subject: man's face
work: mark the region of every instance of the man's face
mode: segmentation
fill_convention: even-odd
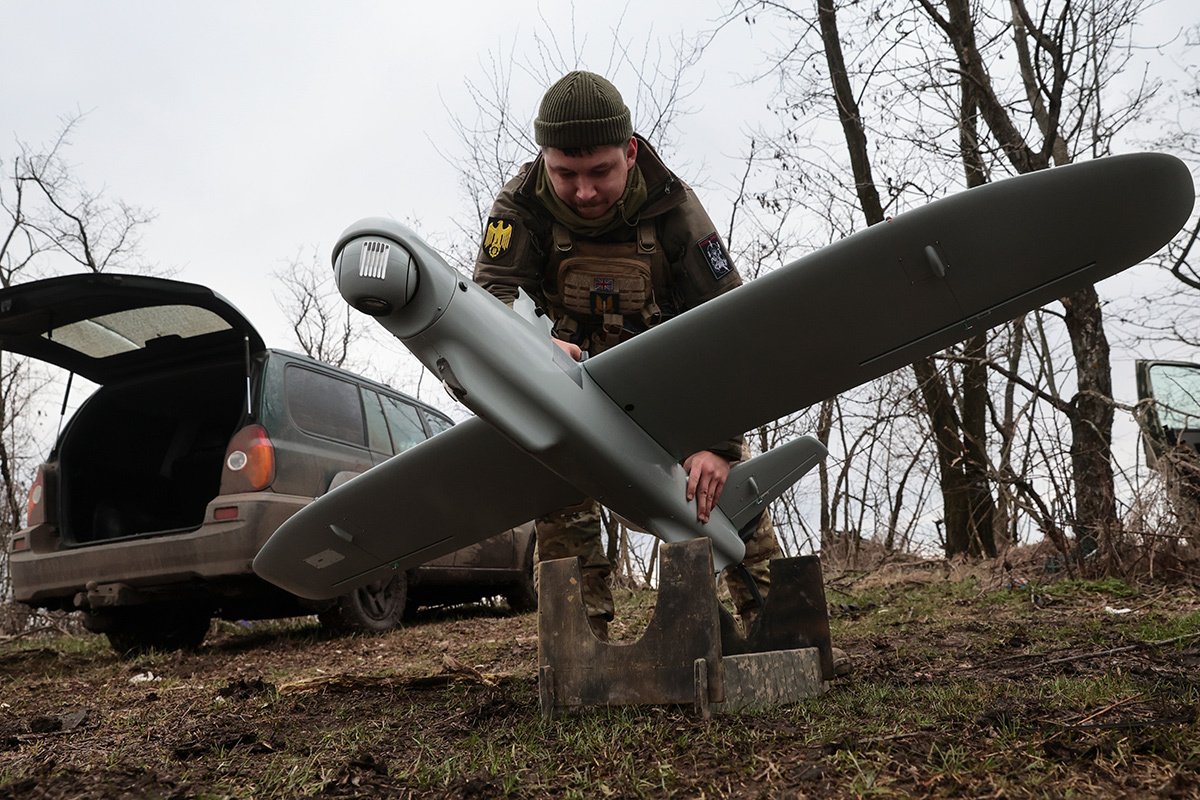
[[[637,143],[632,137],[628,144],[599,147],[586,154],[570,155],[556,148],[543,148],[544,164],[555,194],[574,211],[585,219],[596,219],[608,212],[624,193],[628,176],[636,161]]]

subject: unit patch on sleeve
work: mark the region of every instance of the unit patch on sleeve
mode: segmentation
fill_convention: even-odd
[[[701,240],[697,244],[703,257],[715,279],[719,280],[732,271],[732,265],[722,245],[718,234],[714,232]]]
[[[492,217],[488,221],[485,231],[483,245],[483,250],[490,259],[494,260],[504,255],[508,250],[512,242],[513,226],[511,222],[502,218]]]

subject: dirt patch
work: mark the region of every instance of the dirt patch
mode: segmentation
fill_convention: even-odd
[[[1200,791],[1197,709],[1200,705],[1200,596],[1192,589],[1146,589],[1074,582],[1005,588],[1002,581],[974,575],[961,580],[951,567],[921,567],[865,582],[828,587],[835,643],[849,651],[855,670],[821,697],[792,706],[700,720],[687,707],[597,708],[544,722],[538,713],[536,615],[513,615],[487,606],[426,613],[406,628],[376,638],[326,638],[311,621],[216,626],[201,651],[119,660],[95,637],[47,632],[0,645],[0,798],[382,797],[733,796],[994,795],[1193,796]],[[619,599],[618,637],[641,631],[653,598],[628,592]]]

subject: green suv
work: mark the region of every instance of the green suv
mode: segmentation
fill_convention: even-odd
[[[282,521],[321,494],[453,425],[437,410],[386,386],[298,355],[269,348],[236,308],[206,287],[145,276],[68,275],[0,290],[0,349],[49,362],[99,385],[68,422],[30,488],[26,524],[9,542],[11,581],[15,600],[36,607],[82,611],[88,629],[105,634],[118,652],[198,647],[213,617],[236,620],[317,614],[324,625],[341,630],[378,631],[390,629],[419,605],[504,596],[516,611],[534,608],[532,524],[523,525],[411,571],[332,601],[313,602],[288,594],[255,576],[250,562]],[[396,491],[438,491],[434,486],[396,486]],[[393,534],[405,537],[405,519],[396,519]]]

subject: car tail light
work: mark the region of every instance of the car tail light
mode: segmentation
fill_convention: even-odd
[[[243,428],[234,435],[227,449],[222,476],[221,489],[222,494],[263,490],[273,482],[275,474],[275,458],[274,447],[264,428],[259,425],[250,425]]]
[[[43,467],[39,466],[28,494],[26,510],[26,526],[31,527],[45,522],[46,518],[45,510],[46,498],[46,491]]]

